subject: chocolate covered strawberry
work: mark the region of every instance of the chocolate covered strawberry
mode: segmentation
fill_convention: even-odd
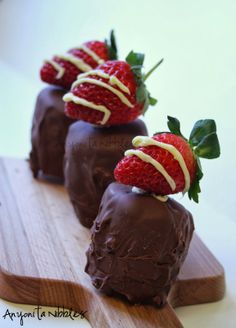
[[[126,150],[125,156],[117,165],[114,172],[116,180],[122,183],[140,188],[145,191],[153,193],[157,195],[166,195],[181,192],[188,192],[189,198],[198,203],[198,194],[200,190],[199,182],[203,175],[199,158],[201,157],[210,159],[219,157],[220,153],[220,148],[218,138],[216,132],[216,125],[214,121],[209,119],[197,121],[190,135],[189,140],[183,137],[180,130],[180,123],[176,118],[168,117],[168,125],[170,132],[157,133],[152,137],[137,136],[133,140],[134,149]]]
[[[123,124],[132,121],[145,112],[149,105],[154,105],[157,101],[150,96],[145,84],[147,78],[160,64],[162,60],[158,63],[144,76],[142,70],[145,55],[132,52],[127,56],[126,61],[108,61],[101,65],[95,70],[79,75],[77,80],[73,83],[71,92],[65,95],[63,99],[66,103],[65,109],[66,115],[71,118],[83,120],[93,124],[98,124],[106,126]]]
[[[102,41],[91,41],[83,43],[81,46],[70,49],[67,53],[60,55],[55,55],[52,60],[46,60],[40,72],[41,79],[45,82],[62,87],[69,90],[72,84],[77,78],[78,74],[90,71],[106,61],[109,60],[117,59],[117,49],[114,34],[112,30],[110,37],[110,41],[100,42]]]

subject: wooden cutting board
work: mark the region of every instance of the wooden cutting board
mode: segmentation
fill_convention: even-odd
[[[179,275],[178,279],[173,287],[169,296],[169,302],[164,308],[160,309],[150,306],[132,305],[126,302],[103,295],[97,292],[91,284],[89,276],[84,273],[85,261],[85,252],[89,244],[90,236],[90,231],[81,226],[73,211],[64,187],[40,181],[36,181],[32,178],[27,161],[0,158],[0,297],[14,302],[72,308],[77,311],[87,311],[86,316],[92,327],[103,328],[135,328],[164,328],[183,327],[174,312],[173,307],[217,301],[223,297],[225,288],[224,269],[195,233],[188,256]]]

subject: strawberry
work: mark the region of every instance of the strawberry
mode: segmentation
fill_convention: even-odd
[[[100,124],[105,126],[116,125],[127,123],[135,119],[146,111],[148,106],[156,104],[156,100],[152,98],[146,88],[145,81],[148,76],[160,65],[163,59],[159,62],[144,76],[142,73],[142,68],[144,60],[144,55],[131,51],[125,61],[108,61],[97,67],[97,69],[84,74],[79,75],[77,80],[72,86],[71,92],[65,95],[63,99],[66,103],[65,110],[66,115],[71,118],[83,120],[93,124]]]
[[[201,190],[199,183],[203,175],[200,162],[199,157],[211,159],[219,157],[220,153],[220,148],[218,138],[216,132],[216,125],[214,120],[201,120],[196,122],[188,140],[182,135],[180,128],[180,122],[175,118],[168,116],[168,125],[170,132],[157,133],[152,137],[134,137],[133,142],[135,149],[126,151],[125,156],[117,165],[114,172],[115,177],[118,182],[140,188],[145,191],[159,195],[165,195],[174,194],[180,192],[188,192],[189,198],[198,203],[198,195]]]
[[[54,56],[52,60],[45,61],[45,62],[40,72],[41,79],[45,82],[62,87],[69,90],[72,84],[80,73],[86,72],[97,67],[100,64],[108,60],[113,59],[117,59],[117,50],[116,43],[113,30],[111,31],[110,40],[108,43],[107,39],[105,42],[97,41],[91,41],[83,43],[80,47],[74,48],[69,50],[66,54],[62,55]]]

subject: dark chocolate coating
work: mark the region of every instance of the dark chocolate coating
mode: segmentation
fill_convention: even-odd
[[[32,149],[30,153],[30,164],[34,177],[37,177],[40,170],[45,175],[63,179],[63,162],[66,136],[68,131],[69,125],[75,121],[66,117],[64,113],[64,103],[62,99],[63,96],[66,92],[66,90],[56,87],[47,87],[39,93],[36,103],[31,132],[31,137]]]
[[[65,167],[64,176],[65,174],[65,184],[69,193],[70,198],[75,210],[76,214],[83,225],[87,227],[91,227],[97,215],[102,196],[107,186],[114,181],[114,169],[117,163],[124,155],[125,150],[132,147],[132,139],[138,135],[147,135],[146,127],[143,121],[138,119],[125,125],[108,127],[97,127],[83,121],[79,121],[71,125],[68,134],[66,142]]]
[[[106,190],[102,199],[98,215],[92,228],[92,240],[87,253],[87,264],[85,270],[91,277],[93,285],[99,290],[108,294],[117,293],[121,294],[133,303],[153,303],[158,306],[165,304],[168,293],[178,274],[181,266],[187,254],[194,228],[192,215],[184,207],[174,200],[169,198],[167,202],[162,202],[149,195],[134,194],[131,187],[113,182]]]

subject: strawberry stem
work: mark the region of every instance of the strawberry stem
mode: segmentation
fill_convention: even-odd
[[[163,62],[164,58],[162,58],[158,63],[153,66],[155,67],[152,67],[144,77],[143,80],[146,81],[147,79],[158,66]]]

